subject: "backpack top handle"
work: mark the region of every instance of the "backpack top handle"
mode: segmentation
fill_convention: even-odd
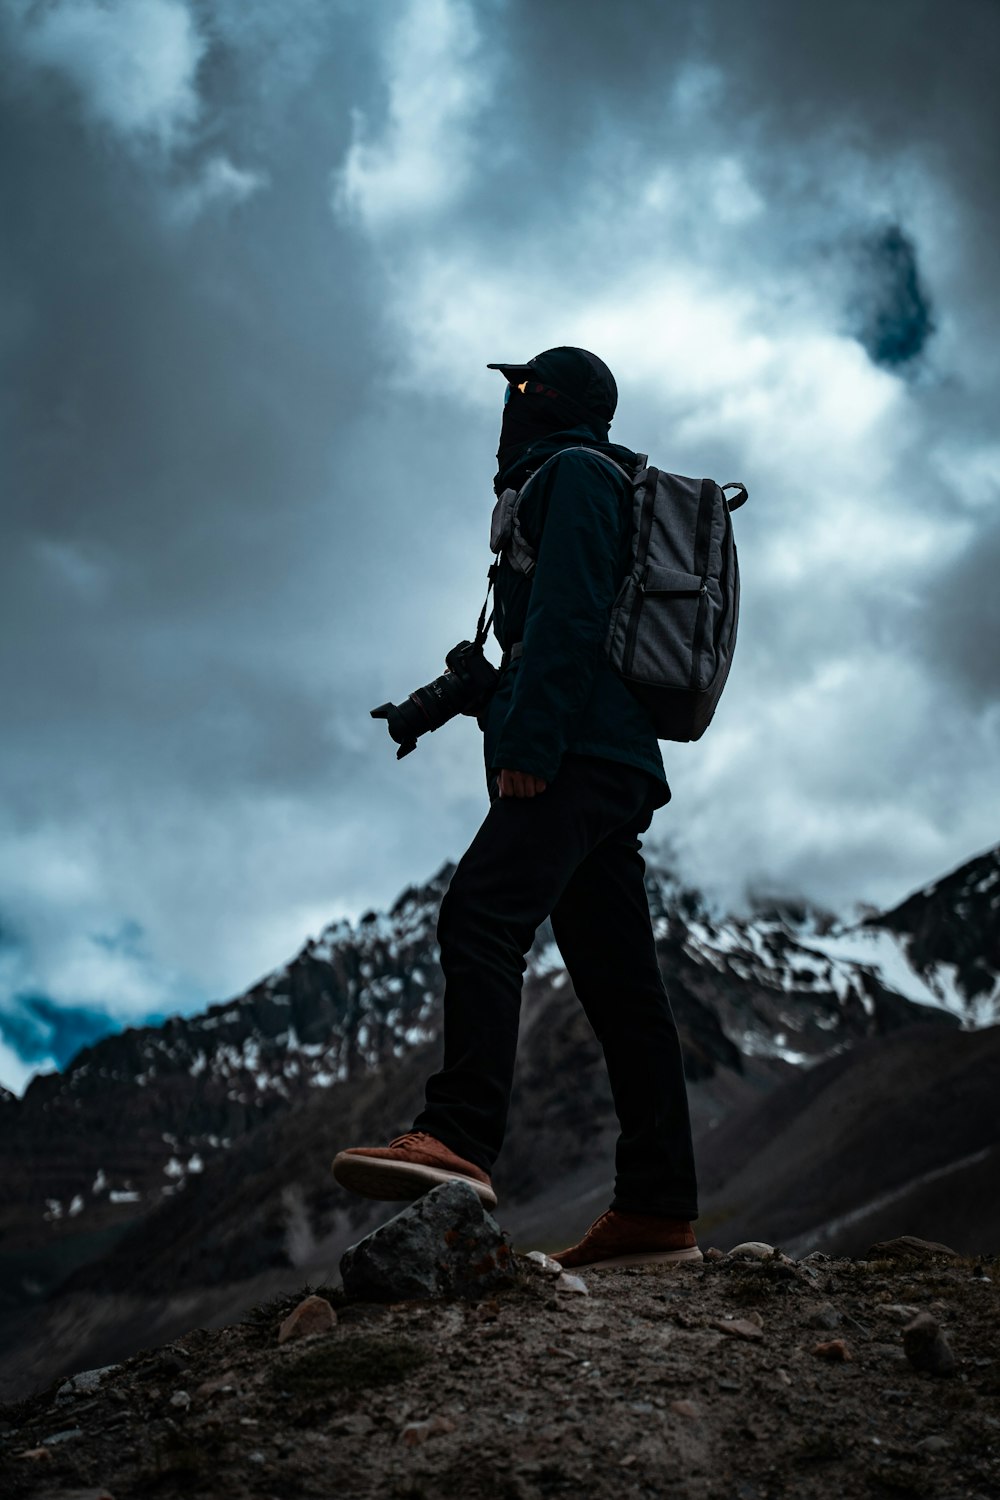
[[[738,492],[734,498],[727,497],[727,506],[730,514],[741,506],[748,500],[748,493],[746,487],[740,482],[730,482],[721,486],[723,493],[732,489]]]

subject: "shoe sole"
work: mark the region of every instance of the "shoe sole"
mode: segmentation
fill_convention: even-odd
[[[591,1271],[608,1267],[646,1266],[702,1262],[704,1258],[700,1249],[696,1246],[672,1251],[664,1251],[628,1254],[610,1257],[565,1267],[570,1272]]]
[[[436,1186],[449,1181],[460,1181],[468,1184],[476,1193],[485,1207],[491,1209],[497,1206],[497,1197],[492,1188],[461,1173],[413,1163],[357,1156],[341,1152],[334,1160],[332,1168],[335,1179],[344,1187],[366,1197],[387,1201],[409,1201],[417,1199]]]

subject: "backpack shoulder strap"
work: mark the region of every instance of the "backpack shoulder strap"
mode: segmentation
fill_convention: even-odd
[[[503,553],[515,571],[528,575],[534,570],[536,553],[521,532],[518,516],[518,506],[527,489],[549,464],[564,454],[571,452],[584,452],[601,459],[612,467],[634,488],[649,474],[647,455],[637,454],[637,470],[633,475],[607,453],[583,445],[559,450],[548,458],[527,478],[518,491],[506,490],[500,496],[494,509],[491,533],[491,549],[496,553]]]
[[[576,445],[569,448],[562,449],[545,460],[528,478],[517,493],[518,500],[529,485],[551,464],[566,453],[583,452],[599,458],[614,468],[632,485],[636,484],[641,476],[647,471],[648,457],[644,454],[636,454],[638,462],[635,473],[631,473],[613,458],[600,450],[584,445]]]
[[[648,464],[647,454],[637,454],[638,464],[635,473],[631,473],[622,465],[609,455],[600,450],[582,444],[572,448],[560,450],[560,452],[551,457],[556,458],[567,452],[583,452],[599,458],[613,467],[631,484],[636,483],[638,476],[644,472]]]

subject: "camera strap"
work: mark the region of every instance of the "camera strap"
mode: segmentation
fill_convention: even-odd
[[[493,589],[499,563],[492,563],[488,570],[488,586],[485,599],[479,617],[475,638],[473,644],[477,647],[482,647],[485,643],[490,627],[494,617],[495,609],[490,611],[488,619],[486,613],[490,598],[490,594]]]

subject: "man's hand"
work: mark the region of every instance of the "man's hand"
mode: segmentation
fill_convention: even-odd
[[[545,791],[547,782],[531,773],[507,769],[502,769],[499,774],[498,787],[500,797],[532,797]]]

